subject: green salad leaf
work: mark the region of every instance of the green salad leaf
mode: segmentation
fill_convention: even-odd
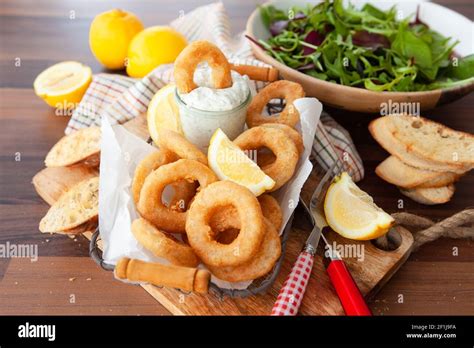
[[[474,54],[465,57],[458,60],[456,64],[452,64],[446,71],[446,76],[454,79],[461,80],[472,78],[474,77]]]
[[[349,3],[346,7],[342,0],[326,0],[314,6],[294,7],[286,10],[278,9],[272,5],[259,7],[263,23],[269,28],[272,36],[267,40],[259,40],[258,44],[281,63],[316,78],[344,85],[364,88],[375,91],[419,91],[456,86],[460,81],[474,78],[474,55],[460,59],[456,57],[453,50],[458,43],[432,30],[417,18],[397,19],[397,10],[395,6],[386,11],[381,10],[374,5],[366,4],[359,10]]]

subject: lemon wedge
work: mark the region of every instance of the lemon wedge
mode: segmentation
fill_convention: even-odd
[[[89,67],[78,62],[70,61],[59,63],[48,68],[39,74],[36,78],[33,85],[36,94],[41,98],[49,105],[53,107],[67,109],[75,107],[81,100],[92,79],[92,72]]]
[[[352,180],[348,174],[345,172],[338,176],[330,186],[327,192],[324,204],[324,210],[328,224],[334,231],[347,238],[358,240],[369,240],[379,237],[387,232],[394,223],[394,219],[375,204],[372,198],[358,187]]]
[[[149,133],[155,143],[157,143],[159,130],[162,129],[168,129],[183,134],[179,113],[179,110],[174,97],[175,89],[175,85],[169,84],[159,90],[150,101],[147,112],[147,120]]]
[[[237,146],[231,141],[221,129],[217,129],[210,140],[210,145],[208,151],[208,162],[210,167],[216,174],[220,180],[229,180],[246,187],[257,196],[274,187],[275,181],[264,173],[255,162],[254,162]]]

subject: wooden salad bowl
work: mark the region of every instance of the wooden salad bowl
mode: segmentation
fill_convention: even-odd
[[[437,106],[454,101],[474,91],[474,78],[469,79],[464,83],[449,88],[427,91],[405,92],[381,92],[373,91],[362,88],[346,86],[318,79],[298,71],[281,63],[269,55],[260,47],[254,43],[251,43],[252,50],[258,59],[278,69],[281,76],[285,79],[297,82],[303,86],[306,92],[307,96],[316,97],[325,104],[336,108],[359,112],[380,113],[384,106],[396,105],[400,110],[412,107],[419,111],[431,109]],[[382,2],[366,1],[371,2],[378,7],[385,10],[395,5],[405,14],[415,13],[420,5],[419,15],[420,19],[436,31],[447,37],[460,40],[455,52],[461,56],[465,56],[474,53],[474,48],[472,44],[472,22],[460,14],[440,5],[419,0],[407,2],[386,1]],[[270,33],[263,23],[257,7],[247,21],[246,29],[247,35],[256,40],[270,38]],[[263,6],[270,4],[285,10],[293,6],[301,7],[310,4],[316,4],[321,1],[287,0],[268,1]],[[361,1],[351,1],[357,6],[364,5]]]

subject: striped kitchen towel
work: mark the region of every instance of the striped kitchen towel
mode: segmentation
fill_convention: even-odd
[[[81,102],[75,110],[65,131],[67,134],[76,130],[93,125],[100,125],[101,117],[107,115],[117,123],[123,123],[146,112],[148,104],[155,93],[162,87],[173,80],[173,64],[169,64],[160,66],[142,79],[135,79],[119,75],[102,73],[94,75],[91,83]],[[268,66],[253,56],[248,40],[241,33],[236,37],[231,37],[228,17],[222,3],[219,2],[197,8],[171,22],[170,26],[183,34],[189,42],[202,39],[211,41],[219,47],[227,57],[231,63],[261,66]],[[336,161],[341,161],[352,176],[355,181],[361,180],[364,175],[363,164],[351,138],[348,132],[326,113],[323,112],[316,133],[312,156],[323,168],[327,169]],[[262,82],[254,82],[257,90],[261,89],[266,84]]]

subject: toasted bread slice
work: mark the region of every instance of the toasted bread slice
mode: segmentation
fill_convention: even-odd
[[[98,216],[98,201],[99,177],[95,177],[80,182],[62,195],[50,208],[44,218],[40,221],[39,228],[41,232],[60,232],[70,230]]]
[[[449,172],[440,172],[415,168],[406,164],[396,157],[394,156],[390,156],[377,166],[375,170],[376,174],[384,180],[390,183],[403,188],[425,188],[446,186],[453,183],[459,179],[460,174]]]
[[[96,229],[98,225],[98,217],[96,217],[76,227],[62,231],[58,232],[53,232],[56,234],[62,234],[70,236],[73,236],[87,232],[89,232],[93,233]]]
[[[96,166],[98,163],[98,155],[100,151],[100,145],[101,133],[99,127],[88,127],[90,128],[85,128],[61,138],[53,147],[46,156],[45,161],[46,167],[53,167],[68,166],[83,161],[91,165]]]
[[[378,143],[389,152],[397,157],[404,162],[414,167],[428,170],[453,172],[461,174],[474,167],[474,136],[470,134],[453,130],[442,125],[424,118],[406,115],[389,115],[373,120],[369,126],[369,130]]]
[[[80,182],[87,179],[98,176],[99,172],[95,169],[81,164],[65,167],[54,167],[44,168],[33,177],[32,182],[37,192],[49,205],[53,205],[58,200],[60,196]]]
[[[450,185],[436,188],[421,188],[407,189],[399,188],[402,194],[403,194],[417,202],[422,204],[431,205],[447,203],[450,200],[454,193],[455,189],[454,185]]]

